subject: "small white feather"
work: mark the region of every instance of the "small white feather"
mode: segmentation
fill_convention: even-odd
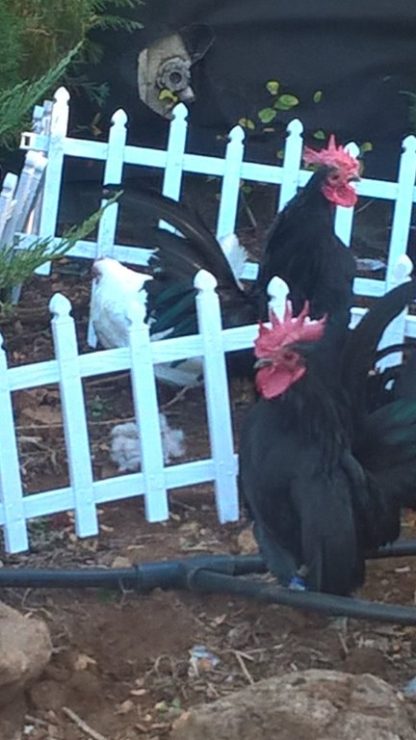
[[[240,243],[237,234],[233,233],[219,239],[220,244],[229,263],[235,277],[237,281],[241,278],[243,273],[245,264],[248,259],[248,252]]]
[[[111,450],[110,455],[111,459],[118,467],[119,472],[136,471],[141,467],[141,456],[139,436],[139,430],[137,424],[133,422],[116,425],[111,432]],[[166,465],[174,459],[182,457],[185,453],[184,434],[181,429],[172,429],[169,425],[165,415],[161,412],[159,415],[164,462]]]

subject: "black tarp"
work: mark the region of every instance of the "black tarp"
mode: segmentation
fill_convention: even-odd
[[[162,34],[195,24],[208,24],[216,38],[205,57],[193,67],[193,85],[197,96],[190,113],[192,147],[212,152],[219,145],[217,136],[226,131],[243,117],[253,119],[257,128],[249,134],[254,158],[271,160],[276,152],[276,134],[265,133],[258,117],[258,111],[269,105],[271,98],[265,87],[267,80],[279,80],[283,91],[297,96],[301,104],[289,112],[281,112],[273,124],[280,135],[286,122],[296,116],[302,119],[309,136],[318,129],[336,133],[341,140],[371,141],[375,150],[367,160],[376,175],[396,164],[402,136],[412,131],[409,121],[409,99],[401,91],[416,89],[416,4],[410,0],[245,0],[149,0],[135,15],[144,22],[144,30],[131,36],[120,33],[102,35],[106,55],[95,77],[110,82],[110,95],[106,105],[107,115],[118,107],[125,107],[130,119],[130,140],[151,143],[162,141],[167,124],[138,100],[136,76],[137,53]],[[322,90],[322,100],[318,104],[313,101],[313,93]]]

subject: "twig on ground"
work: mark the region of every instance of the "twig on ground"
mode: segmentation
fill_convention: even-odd
[[[246,665],[243,659],[241,652],[237,650],[233,650],[232,652],[236,659],[240,667],[242,672],[249,684],[253,685],[255,682],[253,678],[248,670]]]
[[[81,718],[74,711],[67,707],[62,707],[62,712],[83,732],[87,735],[94,740],[109,740],[100,733],[96,731],[92,728]]]
[[[51,723],[44,720],[31,715],[32,714],[26,714],[25,717],[25,721],[41,727],[45,727],[47,728],[49,727]]]
[[[167,402],[160,407],[162,411],[168,408],[176,403],[183,398],[190,389],[197,387],[193,384],[188,384],[190,385],[185,386],[175,394],[175,396]]]

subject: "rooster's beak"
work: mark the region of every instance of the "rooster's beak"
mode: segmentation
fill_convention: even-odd
[[[259,358],[254,364],[254,370],[258,370],[264,367],[267,367],[273,364],[272,360],[268,358]]]

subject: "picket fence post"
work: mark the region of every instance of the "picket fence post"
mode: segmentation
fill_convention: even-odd
[[[0,246],[4,245],[4,232],[6,228],[8,220],[11,218],[12,210],[15,205],[15,200],[14,196],[18,182],[18,178],[15,174],[7,173],[4,179],[0,195]]]
[[[267,287],[267,293],[269,298],[268,305],[269,308],[279,320],[284,319],[289,292],[289,288],[286,282],[278,276],[274,276],[270,281]]]
[[[388,261],[386,279],[386,290],[389,290],[391,286],[396,282],[394,274],[396,269],[397,262],[402,255],[406,254],[409,236],[411,222],[413,203],[413,197],[416,173],[416,136],[409,136],[404,139],[402,146],[403,148],[400,161],[398,179],[398,186],[394,210],[391,236],[388,254]]]
[[[145,321],[146,309],[145,304],[146,294],[143,290],[138,293],[138,298],[130,304],[127,315],[129,326],[128,330],[131,366],[131,379],[133,398],[136,420],[139,430],[139,441],[141,453],[141,467],[145,485],[144,498],[146,519],[151,522],[163,521],[169,519],[169,511],[164,470],[164,464],[159,415],[157,393],[149,329]]]
[[[226,148],[224,160],[224,173],[222,184],[219,210],[218,215],[216,234],[219,239],[223,238],[234,232],[237,219],[238,204],[240,191],[241,168],[244,152],[244,140],[245,136],[243,128],[237,124],[229,133],[229,141]]]
[[[344,243],[345,245],[349,246],[351,239],[354,215],[354,208],[350,208],[339,206],[336,209],[334,228],[337,235]],[[359,148],[353,141],[346,146],[346,149],[351,156],[356,157],[359,155]]]
[[[294,119],[287,125],[287,135],[285,143],[284,156],[282,167],[282,181],[279,194],[278,206],[278,210],[281,211],[292,197],[296,195],[299,183],[299,175],[302,161],[303,143],[303,126],[299,119]]]
[[[112,115],[107,150],[106,161],[104,171],[104,185],[121,183],[120,189],[122,189],[123,172],[124,164],[124,151],[126,143],[127,133],[127,116],[123,109],[119,109]],[[115,202],[105,210],[101,217],[98,229],[96,258],[114,256],[114,247],[119,207],[119,203]],[[101,199],[101,207],[105,206],[107,200]]]
[[[55,94],[51,117],[49,143],[47,155],[48,163],[45,173],[42,209],[40,217],[39,236],[46,237],[55,237],[60,198],[64,158],[64,144],[67,133],[69,113],[69,93],[64,87],[60,87]],[[37,268],[35,272],[41,275],[48,275],[50,271],[50,261]]]
[[[107,151],[107,155],[104,173],[104,185],[111,185],[120,183],[120,189],[122,189],[122,183],[124,163],[124,153],[127,135],[127,116],[123,109],[119,109],[112,115]],[[96,247],[96,258],[100,258],[105,256],[114,257],[114,249],[119,208],[119,203],[115,202],[106,208],[99,222]],[[97,347],[97,339],[91,318],[91,311],[90,309],[87,333],[87,341],[89,346],[93,348]],[[95,282],[91,286],[90,304],[91,308],[96,287]],[[100,208],[104,207],[106,200],[102,198]]]
[[[196,303],[199,329],[203,346],[204,380],[210,441],[215,473],[214,487],[218,517],[221,523],[238,520],[239,514],[238,495],[237,491],[229,392],[225,356],[223,344],[221,314],[219,300],[216,290],[217,282],[213,275],[204,270],[200,270],[193,281],[197,290]]]
[[[28,540],[23,498],[23,491],[21,478],[12,400],[8,382],[8,370],[6,353],[3,347],[3,338],[0,332],[0,407],[1,411],[0,434],[0,500],[3,506],[4,516],[4,526],[5,546],[7,552],[16,552],[28,549]]]
[[[175,200],[179,200],[182,184],[184,157],[187,136],[188,126],[187,122],[188,110],[183,103],[179,103],[173,110],[169,131],[166,153],[166,160],[163,178],[162,194]],[[160,227],[173,232],[175,231],[171,224],[164,221],[159,222]]]
[[[71,305],[68,299],[60,294],[55,294],[48,305],[53,316],[51,323],[55,354],[59,369],[59,383],[65,441],[67,453],[70,482],[74,498],[76,534],[82,538],[98,534],[98,521],[93,489],[93,476],[85,407],[85,403],[79,366],[79,360],[74,320],[70,314]]]
[[[2,244],[13,244],[15,234],[22,231],[26,223],[37,196],[42,177],[45,171],[47,160],[42,152],[29,151],[26,155],[24,165],[20,174],[16,190],[14,196],[16,202],[11,215],[7,223],[1,240]]]

